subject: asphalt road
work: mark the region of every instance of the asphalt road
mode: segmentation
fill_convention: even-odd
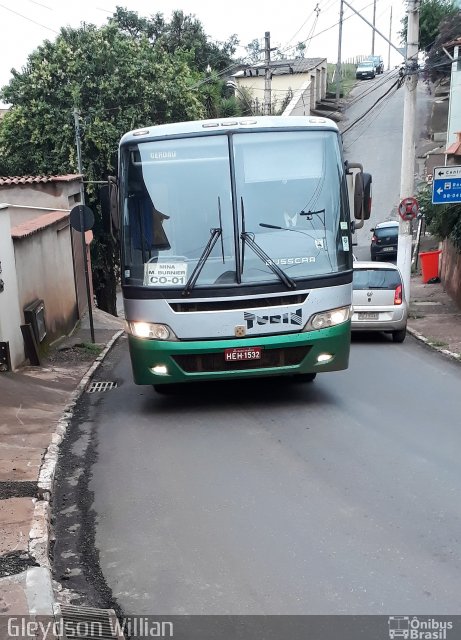
[[[461,368],[412,340],[397,346],[384,337],[354,341],[350,367],[347,372],[319,375],[311,386],[267,381],[199,387],[184,395],[168,398],[132,384],[125,343],[118,345],[98,377],[118,381],[120,387],[91,400],[87,422],[96,425],[97,445],[90,486],[96,518],[96,545],[103,574],[114,596],[125,612],[147,614],[378,614],[452,614],[459,611],[461,518],[459,507],[461,432],[459,428]]]
[[[87,563],[83,573],[96,573],[125,613],[135,614],[459,614],[461,529],[459,452],[461,448],[461,368],[409,338],[400,346],[383,337],[354,339],[349,371],[318,376],[312,385],[300,385],[273,380],[197,387],[171,398],[158,396],[151,388],[133,386],[125,338],[120,341],[98,372],[98,380],[116,380],[119,388],[97,395],[87,395],[76,417],[75,436],[61,465],[61,488],[55,500],[58,529],[55,559],[74,589],[81,569],[72,565],[83,548]],[[374,176],[374,223],[387,217],[398,199],[402,97],[399,91],[367,127],[366,118],[346,135],[347,157],[361,161]],[[379,95],[378,89],[352,108],[362,111]],[[74,490],[81,491],[76,508],[67,506]],[[358,237],[363,251],[370,237],[366,230]],[[371,87],[371,83],[360,83],[359,92]],[[74,552],[69,550],[74,531]]]

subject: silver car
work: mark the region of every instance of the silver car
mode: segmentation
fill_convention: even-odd
[[[363,331],[380,331],[392,333],[393,341],[401,343],[405,340],[408,312],[408,304],[406,300],[402,276],[396,265],[389,263],[364,262],[356,261],[353,265],[354,270],[353,277],[353,305],[352,330]]]

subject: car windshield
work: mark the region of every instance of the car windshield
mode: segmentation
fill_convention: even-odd
[[[125,147],[122,151],[123,245],[123,274],[125,283],[139,286],[184,288],[196,268],[201,265],[194,286],[224,286],[265,282],[284,281],[280,269],[291,279],[311,277],[350,269],[352,265],[347,197],[343,166],[336,131],[298,130],[213,135],[142,142]]]
[[[397,286],[401,285],[401,280],[399,272],[395,269],[377,269],[370,268],[366,269],[354,269],[353,278],[353,289],[358,290],[383,289],[390,289],[394,290]]]
[[[374,63],[371,61],[366,61],[368,62],[363,62],[359,64],[359,69],[360,67],[369,68],[374,66]]]

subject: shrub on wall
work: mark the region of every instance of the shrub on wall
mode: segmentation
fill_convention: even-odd
[[[425,185],[418,191],[418,197],[421,211],[425,216],[426,221],[429,231],[438,238],[442,240],[449,239],[457,251],[461,253],[461,204],[455,203],[450,203],[445,205],[437,204],[432,204],[432,191],[431,187]]]

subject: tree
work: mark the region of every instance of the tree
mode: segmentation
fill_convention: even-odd
[[[439,26],[439,33],[426,59],[424,76],[427,83],[435,83],[451,75],[451,61],[443,49],[450,42],[458,38],[461,33],[461,11],[458,11],[441,22]],[[453,50],[453,47],[448,47],[449,49]]]
[[[436,39],[439,32],[439,26],[442,21],[455,14],[457,11],[455,0],[421,0],[420,8],[419,29],[419,46],[420,50],[430,51]],[[399,33],[401,39],[401,43],[405,45],[407,38],[407,16],[402,17],[402,29]]]
[[[135,38],[122,32],[115,23],[101,28],[86,24],[77,29],[63,29],[55,42],[46,42],[30,55],[26,67],[20,72],[14,71],[12,80],[1,92],[1,98],[12,105],[0,123],[0,174],[49,174],[77,172],[73,116],[73,107],[81,113],[83,162],[86,181],[103,180],[116,170],[118,140],[125,131],[150,124],[195,119],[205,116],[200,94],[192,88],[200,76],[189,65],[190,55],[183,51],[171,54],[142,36]],[[99,307],[114,313],[115,300],[110,299],[114,292],[116,258],[113,245],[97,219],[95,241],[95,293]],[[96,189],[90,183],[88,192],[90,206],[97,207]]]
[[[258,39],[254,39],[249,43],[245,47],[246,53],[246,57],[250,62],[254,64],[260,60],[263,52],[261,48],[260,43]]]
[[[200,21],[193,15],[187,15],[179,10],[173,11],[170,22],[166,22],[162,14],[157,13],[150,19],[139,17],[136,12],[118,7],[110,21],[115,24],[125,33],[134,37],[147,37],[151,43],[155,43],[170,54],[174,54],[181,50],[190,52],[192,56],[191,61],[192,66],[198,70],[204,72],[209,64],[214,71],[220,71],[233,64],[233,57],[239,42],[235,33],[226,42],[214,42],[209,40]]]

